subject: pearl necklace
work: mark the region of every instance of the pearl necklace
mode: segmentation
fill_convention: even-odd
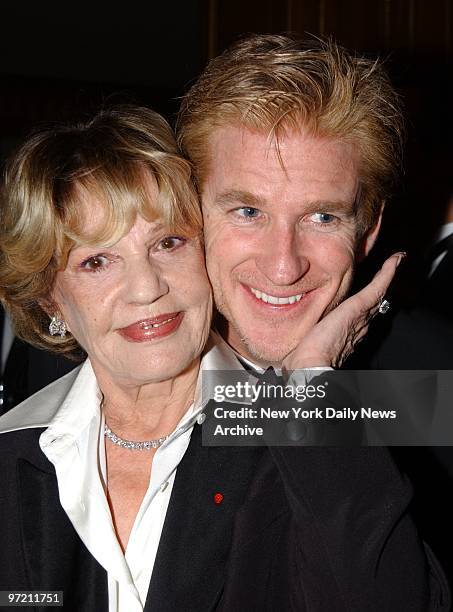
[[[147,450],[159,448],[167,439],[169,437],[168,435],[157,439],[139,442],[127,440],[123,439],[112,432],[110,428],[105,424],[104,429],[104,433],[105,437],[109,439],[113,443],[123,448],[131,450]]]

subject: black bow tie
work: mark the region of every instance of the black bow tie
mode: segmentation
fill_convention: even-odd
[[[258,380],[258,384],[268,385],[285,386],[285,383],[283,377],[278,375],[275,369],[270,365],[265,371],[261,373],[255,372],[253,374]]]

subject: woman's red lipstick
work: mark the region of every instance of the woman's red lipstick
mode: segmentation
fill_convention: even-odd
[[[126,327],[118,329],[118,332],[127,340],[131,342],[142,342],[151,340],[157,338],[165,337],[175,331],[179,326],[183,318],[183,312],[175,312],[173,313],[166,313],[153,318],[138,321]]]

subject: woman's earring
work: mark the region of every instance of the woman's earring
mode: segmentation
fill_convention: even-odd
[[[51,319],[49,326],[49,332],[51,336],[60,335],[61,337],[65,337],[67,329],[64,320],[60,319],[58,315],[54,315]]]

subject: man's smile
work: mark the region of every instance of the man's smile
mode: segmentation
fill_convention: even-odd
[[[280,289],[280,295],[275,295],[255,288],[240,281],[239,285],[242,289],[248,303],[252,309],[256,316],[263,312],[268,318],[275,314],[284,314],[291,315],[291,319],[301,316],[301,311],[305,311],[307,306],[317,294],[316,287],[307,291],[299,293],[290,293],[286,290],[286,295],[281,295],[284,292]]]
[[[296,294],[287,296],[277,296],[265,293],[264,291],[261,291],[252,287],[249,287],[254,296],[266,303],[269,303],[273,305],[284,305],[293,304],[300,301],[305,293]]]

